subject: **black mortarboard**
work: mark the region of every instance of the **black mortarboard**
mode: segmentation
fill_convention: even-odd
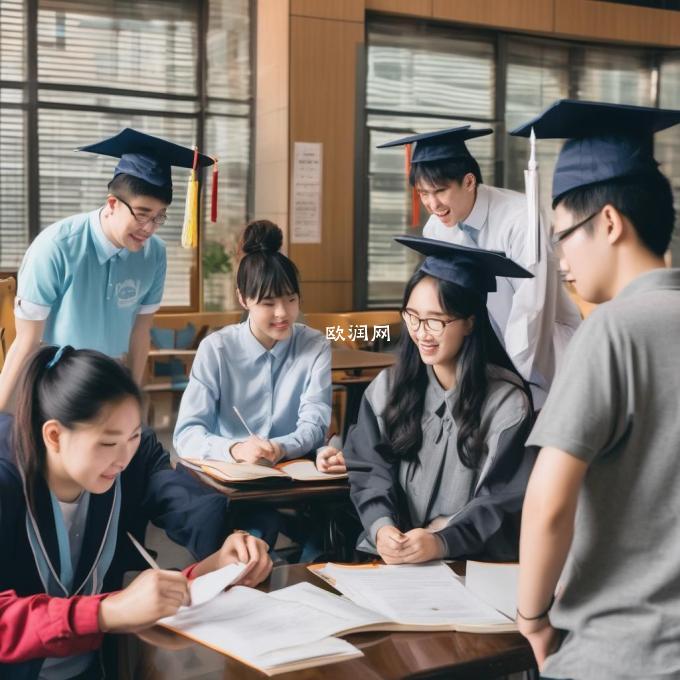
[[[403,236],[394,238],[396,241],[426,256],[419,270],[429,275],[480,292],[485,298],[487,293],[496,291],[496,277],[533,278],[533,274],[505,256],[503,252],[478,249],[422,237]]]
[[[172,189],[171,166],[190,168],[194,166],[194,150],[130,128],[125,128],[115,135],[96,143],[81,147],[78,150],[121,158],[114,172],[114,177],[124,173],[141,179],[155,186]],[[214,162],[212,158],[199,153],[197,167],[209,166]]]
[[[417,143],[410,157],[410,163],[468,158],[472,157],[465,144],[466,140],[488,135],[494,131],[490,128],[470,129],[470,124],[458,127],[432,132],[413,135],[379,145],[378,148],[407,145]]]
[[[553,104],[537,117],[512,131],[511,135],[528,137],[533,129],[537,138],[567,138],[559,155],[553,177],[553,205],[566,193],[574,189],[616,178],[640,174],[653,170],[659,165],[653,158],[653,134],[680,122],[680,111],[628,105],[570,100],[564,99]]]

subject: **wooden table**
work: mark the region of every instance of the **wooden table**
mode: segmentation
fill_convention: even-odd
[[[369,369],[382,368],[392,365],[395,361],[394,354],[344,348],[333,348],[332,353],[332,370],[355,372]],[[155,349],[151,348],[147,357],[153,359],[166,358],[170,357],[187,358],[195,357],[197,349]]]
[[[355,374],[364,370],[385,368],[394,364],[396,360],[396,355],[389,353],[374,352],[365,350],[345,349],[340,348],[336,349],[332,349],[332,371],[344,371]]]
[[[479,634],[447,632],[425,633],[385,633],[358,633],[347,637],[348,641],[361,649],[365,657],[302,671],[274,676],[283,680],[396,680],[404,678],[445,678],[449,680],[490,680],[506,674],[536,668],[533,655],[527,641],[519,633]],[[157,640],[143,640],[134,635],[122,636],[121,657],[126,659],[128,674],[120,673],[119,678],[130,678],[187,680],[194,679],[209,680],[221,678],[246,680],[264,678],[262,674],[232,659],[168,631],[159,631]],[[307,571],[302,564],[275,568],[270,578],[259,588],[267,592],[305,581],[332,591],[330,587]],[[462,563],[452,565],[455,571],[461,574],[464,568]],[[175,645],[175,649],[164,648],[158,645]],[[152,629],[152,635],[159,629]]]

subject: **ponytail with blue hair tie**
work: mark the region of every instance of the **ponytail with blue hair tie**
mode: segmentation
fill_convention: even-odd
[[[59,362],[63,355],[66,349],[71,349],[71,345],[61,345],[57,350],[52,359],[48,362],[46,366],[46,370],[50,370]]]

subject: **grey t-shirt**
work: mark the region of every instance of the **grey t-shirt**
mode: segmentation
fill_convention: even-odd
[[[655,270],[639,276],[612,301],[597,308],[573,337],[545,405],[528,441],[528,445],[555,447],[589,463],[577,505],[574,538],[562,578],[563,591],[551,614],[552,625],[568,632],[559,650],[547,660],[544,673],[547,677],[598,680],[633,678],[680,679],[680,270]]]

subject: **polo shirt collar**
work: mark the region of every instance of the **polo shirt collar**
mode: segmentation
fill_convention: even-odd
[[[642,293],[659,290],[680,290],[680,269],[676,268],[671,269],[663,268],[657,268],[640,275],[628,284],[616,297],[616,299],[629,297]]]
[[[471,211],[467,218],[459,223],[459,226],[465,225],[465,226],[479,231],[487,224],[489,208],[489,194],[485,185],[481,184],[477,186],[477,192],[475,202]]]
[[[90,213],[89,219],[91,227],[91,231],[99,263],[102,265],[112,258],[117,255],[122,259],[127,259],[130,251],[124,248],[118,248],[108,239],[103,230],[100,217],[102,208],[98,208]]]

